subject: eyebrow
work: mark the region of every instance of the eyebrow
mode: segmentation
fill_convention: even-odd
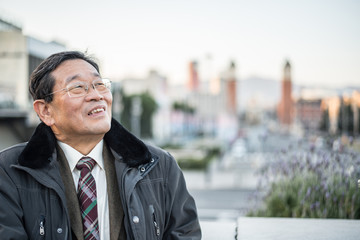
[[[67,78],[66,77],[65,83],[66,81],[66,84],[80,77],[80,74],[76,74],[76,75],[71,76]],[[94,77],[101,77],[99,73],[95,72],[93,74]]]

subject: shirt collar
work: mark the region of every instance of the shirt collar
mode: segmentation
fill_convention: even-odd
[[[69,165],[71,171],[74,171],[75,168],[77,163],[84,155],[83,155],[75,149],[69,145],[60,141],[58,141],[59,146],[60,146],[64,153]],[[104,169],[103,158],[102,151],[103,153],[103,140],[101,140],[93,149],[87,156],[93,158],[99,166],[100,168]]]

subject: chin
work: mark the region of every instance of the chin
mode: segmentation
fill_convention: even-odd
[[[95,124],[94,123],[90,129],[89,127],[89,131],[91,128],[93,133],[94,132],[96,134],[104,134],[108,132],[110,130],[111,126],[111,121],[109,120],[104,120],[102,121]]]
[[[111,120],[110,120],[105,123],[103,123],[102,128],[104,133],[107,133],[111,128]]]

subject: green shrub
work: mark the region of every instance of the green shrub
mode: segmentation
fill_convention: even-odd
[[[190,158],[183,158],[177,159],[177,161],[181,169],[186,170],[205,170],[208,166],[211,161],[215,158],[219,156],[221,150],[217,147],[214,147],[206,149],[205,148],[206,154],[203,158],[197,159],[189,157]]]
[[[272,161],[261,170],[262,179],[259,185],[259,193],[264,193],[262,199],[262,207],[251,211],[247,216],[278,217],[328,218],[337,218],[360,219],[360,190],[357,182],[360,177],[360,158],[356,154],[348,152],[341,153],[335,152],[319,152],[311,151],[304,153],[283,151],[276,156],[276,160]]]
[[[204,160],[206,159],[197,159],[188,158],[184,159],[178,159],[178,163],[181,169],[192,170],[202,170],[206,168],[207,164],[208,163]]]

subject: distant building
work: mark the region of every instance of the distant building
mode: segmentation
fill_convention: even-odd
[[[46,43],[32,37],[23,35],[21,28],[14,26],[10,23],[7,23],[7,28],[4,20],[1,20],[0,37],[0,95],[5,95],[13,101],[15,106],[20,109],[28,109],[31,101],[28,91],[28,83],[31,72],[40,64],[40,62],[53,53],[65,50],[65,46],[56,42],[52,42]]]
[[[354,90],[351,95],[347,95],[330,97],[323,99],[323,109],[328,112],[329,124],[328,131],[332,134],[347,134],[357,136],[360,134],[359,127],[360,121],[359,117],[360,113],[360,92],[355,90]]]
[[[65,46],[55,42],[46,43],[32,37],[26,36],[22,33],[22,29],[20,25],[11,21],[6,20],[0,16],[0,130],[1,134],[0,145],[0,149],[7,147],[20,142],[27,141],[32,132],[34,127],[38,124],[39,120],[32,108],[32,101],[28,89],[28,84],[30,75],[34,69],[38,66],[41,61],[53,53],[65,50]]]
[[[205,81],[201,81],[197,91],[189,91],[184,100],[195,109],[195,117],[192,118],[191,127],[196,133],[200,133],[209,136],[214,136],[225,139],[231,139],[235,137],[237,133],[238,124],[237,93],[237,84],[235,63],[231,61],[229,68],[222,73],[221,73],[219,78],[216,78],[217,84],[216,89],[214,89],[214,79],[206,79]]]
[[[305,130],[317,130],[319,129],[322,118],[322,100],[320,99],[304,99],[302,98],[297,101],[295,106],[296,112],[296,117],[299,122]]]
[[[289,61],[286,61],[286,63],[284,69],[284,74],[283,79],[281,83],[282,90],[281,93],[281,98],[280,102],[278,106],[278,119],[281,125],[285,125],[290,126],[293,122],[293,117],[294,109],[292,95],[292,90],[291,71],[291,67]]]
[[[0,31],[17,31],[21,32],[22,30],[22,26],[21,28],[20,24],[16,23],[13,21],[7,20],[5,19],[0,16]]]
[[[338,121],[341,103],[341,98],[337,96],[333,96],[335,97],[330,97],[323,100],[323,108],[328,112],[329,124],[328,129],[329,133],[334,134],[336,134],[338,130]]]

